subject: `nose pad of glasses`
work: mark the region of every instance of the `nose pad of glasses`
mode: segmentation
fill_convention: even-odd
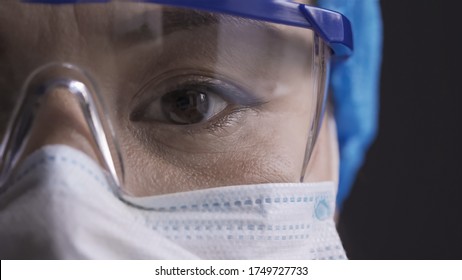
[[[95,150],[96,147],[92,135],[76,97],[64,87],[55,87],[42,97],[36,108],[36,113],[26,145],[24,148],[21,160],[28,156],[28,155],[44,146],[60,144],[69,146],[78,149],[86,154],[99,163],[99,159]]]

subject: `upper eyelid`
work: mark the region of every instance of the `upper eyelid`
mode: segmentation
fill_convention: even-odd
[[[239,87],[238,86],[220,81],[220,83],[216,84],[212,82],[206,83],[207,84],[212,87],[219,87],[220,89],[227,88],[225,89],[230,89],[232,92],[232,96],[231,94],[227,94],[226,99],[230,102],[237,104],[246,106],[250,106],[256,103],[262,103],[263,101],[255,96],[255,94],[252,94],[246,90]]]
[[[231,103],[246,106],[253,106],[267,102],[268,101],[258,97],[254,94],[249,91],[229,81],[225,81],[218,79],[207,77],[202,77],[201,75],[201,79],[194,80],[194,79],[188,80],[174,86],[179,89],[186,86],[203,86],[208,87],[211,89],[220,90],[225,89],[231,91],[223,97],[227,101]],[[196,85],[193,83],[199,83]]]
[[[196,83],[212,87],[220,85],[220,86],[234,89],[234,95],[229,97],[236,97],[236,99],[228,98],[228,101],[245,106],[254,106],[268,102],[269,100],[255,93],[244,84],[236,82],[232,79],[225,77],[221,77],[214,73],[210,73],[206,70],[188,69],[180,69],[178,70],[166,72],[146,83],[137,91],[130,102],[130,111],[134,112],[139,110],[160,97],[168,91],[172,91],[179,88]],[[155,93],[151,92],[154,90],[158,92]]]

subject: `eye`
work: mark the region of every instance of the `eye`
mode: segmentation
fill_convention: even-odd
[[[150,104],[143,109],[140,116],[143,120],[150,121],[155,121],[169,124],[182,125],[189,125],[207,122],[226,109],[230,104],[222,97],[227,95],[223,88],[208,85],[191,84],[178,87],[174,90],[168,92],[150,102]]]

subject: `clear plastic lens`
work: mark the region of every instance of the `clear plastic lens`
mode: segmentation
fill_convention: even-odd
[[[44,89],[59,80],[80,82],[92,90],[88,91],[94,104],[74,100],[82,111],[83,117],[70,120],[67,126],[86,127],[71,132],[85,134],[79,141],[88,141],[91,152],[125,193],[138,196],[150,195],[229,185],[252,184],[272,182],[299,182],[303,177],[319,126],[325,99],[325,85],[330,50],[310,30],[268,23],[230,16],[149,4],[122,2],[106,4],[57,5],[27,4],[15,0],[0,5],[0,96],[2,107],[0,115],[0,133],[11,136],[21,117],[6,109],[15,106],[19,115],[31,110],[47,110],[47,106],[24,108],[24,99],[40,103],[46,94],[32,96],[29,81],[36,76]],[[40,146],[31,130],[13,139],[6,137],[2,145],[2,173],[5,179],[14,166],[11,158],[22,159],[26,146]],[[47,143],[66,142],[53,127],[60,123],[59,114],[48,114],[49,126],[56,140]],[[29,120],[38,122],[40,113],[36,112]],[[67,86],[60,85],[68,92],[76,96]],[[7,130],[5,123],[10,118],[11,127]],[[52,71],[44,65],[53,65]],[[95,129],[100,124],[102,129]]]

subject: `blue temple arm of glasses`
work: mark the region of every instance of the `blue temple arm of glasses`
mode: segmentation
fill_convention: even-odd
[[[312,29],[315,32],[330,46],[336,56],[349,56],[353,50],[353,39],[350,21],[346,17],[339,13],[328,10],[301,4],[286,0],[178,0],[131,0],[134,2],[143,2],[195,9],[226,14],[275,23]],[[103,3],[112,2],[109,0],[25,0],[23,2],[34,3],[63,4],[96,3]]]

